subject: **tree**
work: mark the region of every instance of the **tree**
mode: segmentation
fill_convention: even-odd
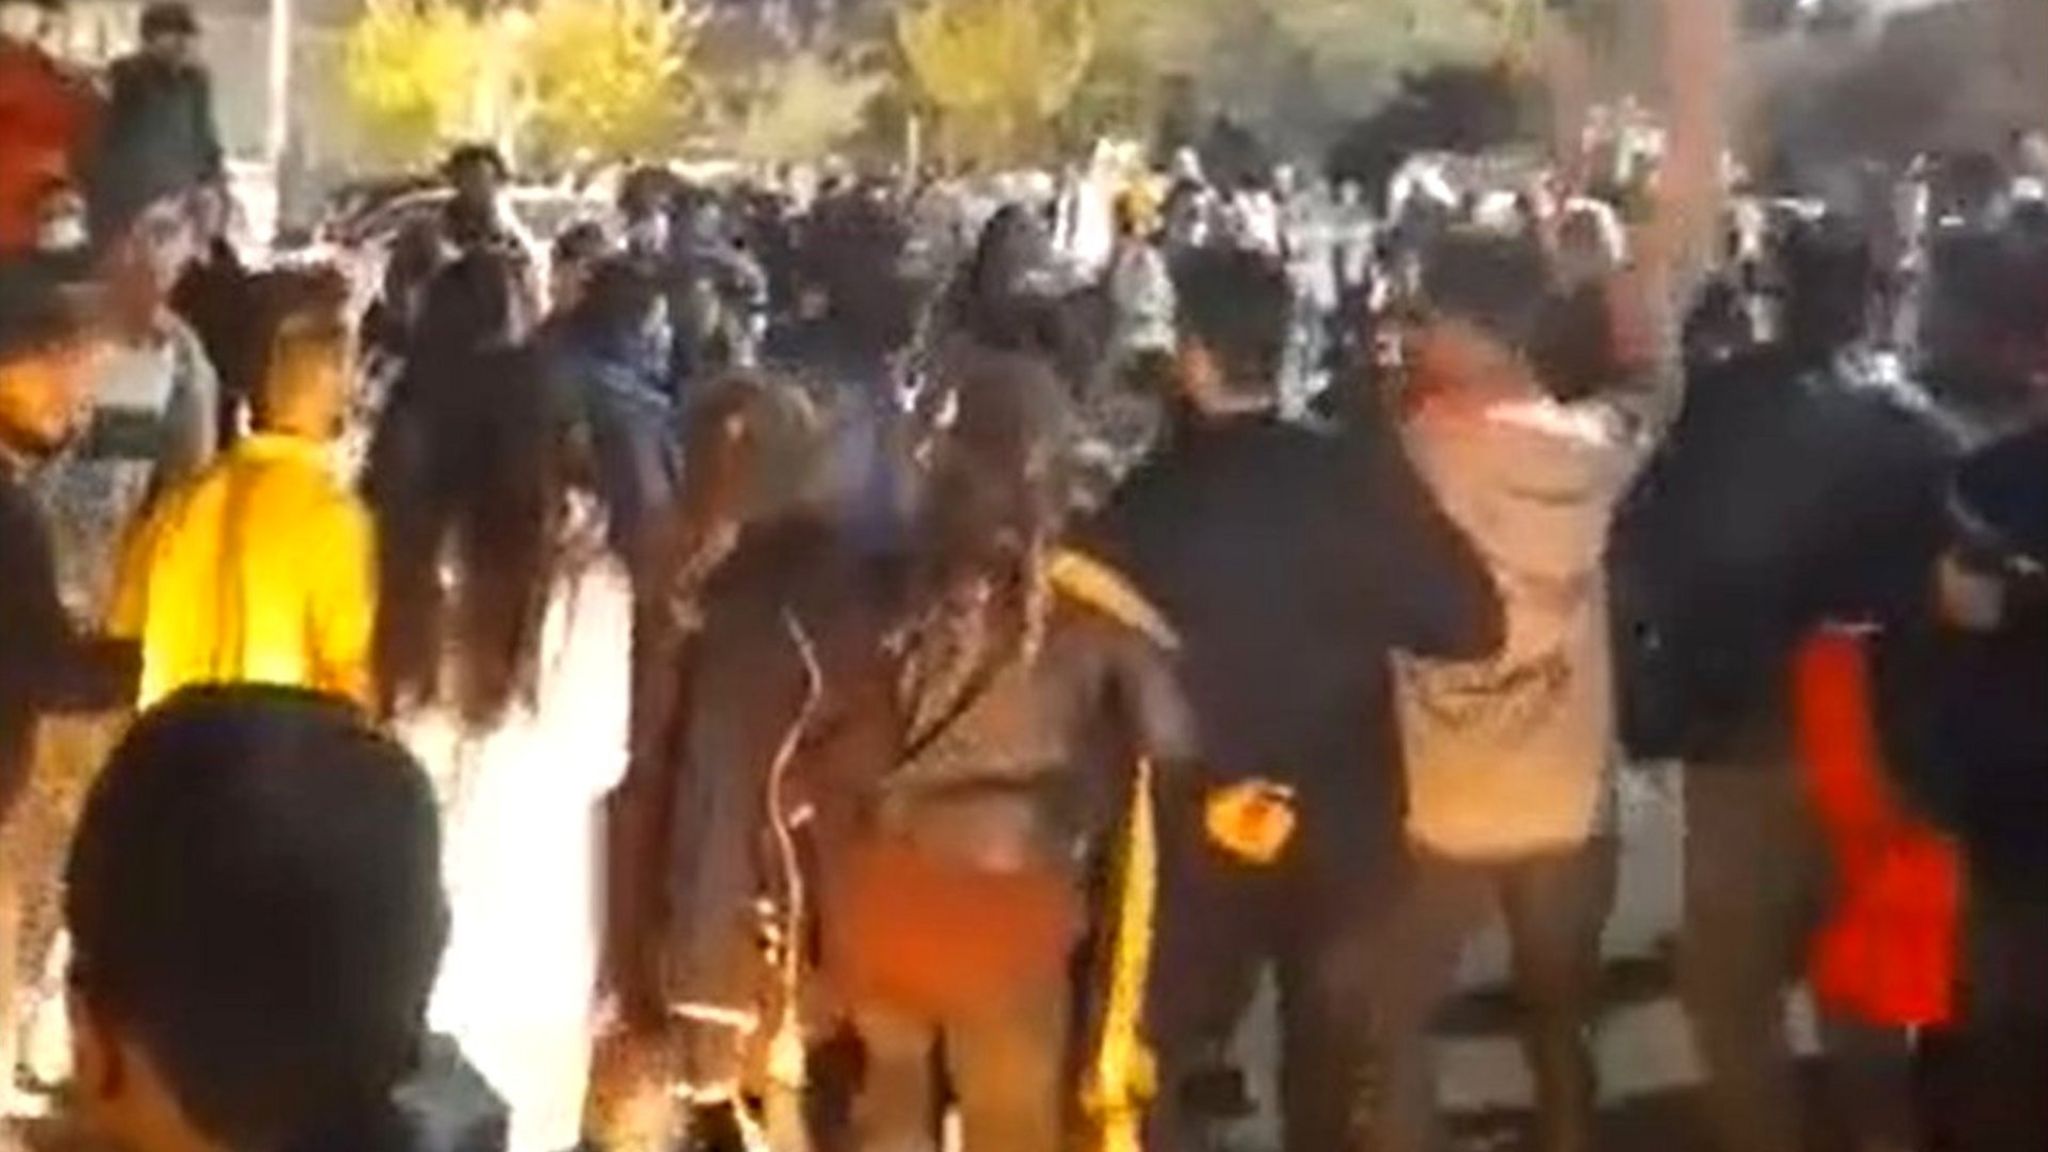
[[[474,91],[481,81],[484,33],[480,25],[447,0],[375,0],[351,28],[345,42],[344,87],[367,148],[388,163],[411,164],[428,159],[449,140],[469,134]]]
[[[535,144],[551,155],[591,154],[602,158],[625,159],[672,151],[689,96],[685,67],[696,28],[682,8],[667,9],[660,0],[540,0],[533,14],[522,54],[524,76],[530,99],[527,129]]]
[[[896,44],[920,95],[939,113],[949,152],[997,162],[1024,158],[1050,141],[1051,123],[1070,103],[1088,70],[1096,49],[1097,0],[920,0],[901,9],[895,23]]]
[[[862,129],[870,103],[888,86],[887,77],[880,72],[837,63],[814,51],[803,51],[761,67],[747,81],[748,90],[735,101],[739,109],[720,130],[727,151],[742,159],[768,164],[815,159],[835,151]]]

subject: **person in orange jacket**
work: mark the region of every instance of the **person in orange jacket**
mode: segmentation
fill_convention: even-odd
[[[60,8],[61,0],[0,0],[0,256],[21,254],[37,246],[45,201],[56,192],[76,187],[76,159],[88,141],[95,116],[95,100],[89,87],[66,72],[44,47],[44,40]]]

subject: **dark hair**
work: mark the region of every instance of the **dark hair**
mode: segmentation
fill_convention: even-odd
[[[145,40],[165,35],[195,36],[199,34],[199,27],[193,8],[180,0],[159,0],[144,7],[140,19],[140,35]]]
[[[1293,291],[1283,266],[1269,256],[1243,250],[1222,248],[1193,250],[1176,261],[1173,271],[1182,340],[1197,342],[1215,359],[1227,388],[1236,392],[1267,396],[1276,389],[1285,354],[1293,306]]]
[[[640,262],[624,256],[613,256],[596,264],[590,274],[583,297],[572,314],[570,322],[577,336],[600,347],[612,348],[638,334],[650,314],[661,301],[661,287],[654,274]]]
[[[1528,349],[1544,306],[1549,270],[1540,245],[1529,236],[1455,227],[1431,239],[1423,257],[1422,280],[1423,305],[1432,313],[1466,322],[1512,348]]]
[[[1781,256],[1785,287],[1784,320],[1787,349],[1801,364],[1820,364],[1865,333],[1874,266],[1868,242],[1854,226],[1845,221],[1827,220],[1794,226],[1784,238]]]
[[[378,534],[379,605],[372,650],[385,708],[447,702],[467,724],[484,728],[534,689],[543,614],[559,561],[557,542],[566,499],[564,435],[538,353],[522,348],[455,353],[425,362],[434,378],[408,390],[406,410],[387,409],[386,420],[406,421],[403,427],[379,428],[379,439],[394,443],[369,493]]]
[[[509,176],[509,167],[502,153],[493,145],[478,143],[469,143],[454,147],[443,162],[443,175],[452,178],[459,170],[479,166],[489,167],[495,178],[502,180]]]
[[[594,262],[604,257],[609,250],[610,242],[602,225],[593,220],[582,220],[569,226],[558,235],[551,246],[550,261],[556,265]]]
[[[91,793],[71,850],[65,894],[73,989],[94,1012],[144,1047],[193,1124],[226,1148],[266,1152],[328,1130],[373,1125],[390,1090],[411,1068],[447,931],[436,801],[428,780],[410,755],[343,701],[295,689],[252,685],[185,689],[141,717],[121,742]]]

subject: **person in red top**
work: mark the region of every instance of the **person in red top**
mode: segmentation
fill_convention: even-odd
[[[18,255],[36,246],[44,201],[54,193],[76,186],[74,162],[87,141],[95,111],[90,88],[65,72],[42,44],[62,0],[0,0],[0,257]]]

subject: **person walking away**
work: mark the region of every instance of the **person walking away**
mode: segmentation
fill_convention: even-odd
[[[82,274],[46,257],[0,263],[0,1070],[13,1082],[24,974],[36,969],[32,910],[54,890],[62,852],[46,852],[41,833],[46,809],[63,809],[84,783],[35,752],[45,718],[65,713],[90,715],[125,705],[133,699],[138,663],[134,644],[79,631],[61,600],[49,523],[30,488],[30,476],[84,428],[88,409],[89,341],[83,303],[74,296]]]
[[[1428,1148],[1434,1099],[1428,1026],[1455,979],[1462,944],[1495,900],[1506,916],[1538,1100],[1539,1147],[1551,1152],[1591,1148],[1596,1089],[1590,1041],[1604,925],[1615,893],[1614,841],[1608,815],[1616,744],[1603,560],[1611,517],[1670,411],[1637,418],[1578,380],[1550,386],[1509,350],[1524,342],[1542,303],[1549,273],[1540,254],[1520,236],[1453,234],[1438,241],[1423,275],[1433,319],[1408,338],[1412,389],[1420,398],[1404,432],[1419,465],[1455,520],[1472,535],[1505,599],[1507,639],[1499,653],[1478,661],[1397,660],[1396,693],[1406,767],[1409,874],[1392,928],[1382,996],[1391,1083],[1390,1147]]]
[[[667,386],[668,354],[659,285],[637,262],[617,257],[597,265],[579,307],[566,319],[552,356],[551,377],[568,394],[562,397],[594,466],[595,489],[603,505],[611,547],[624,563],[637,569],[646,557],[650,534],[673,500],[680,477],[680,422]]]
[[[115,61],[108,74],[108,103],[98,143],[98,159],[87,186],[96,196],[119,197],[115,186],[141,184],[183,198],[206,184],[226,188],[225,161],[214,110],[210,75],[196,54],[201,30],[191,5],[181,0],[157,0],[144,8],[140,19],[141,50]]]
[[[379,571],[374,656],[380,710],[434,779],[446,827],[444,873],[450,894],[451,939],[427,1016],[436,1029],[451,1034],[512,1111],[507,1152],[559,1152],[580,1143],[595,1032],[599,913],[596,865],[601,853],[599,806],[627,769],[633,592],[624,566],[607,552],[601,515],[592,494],[568,484],[561,423],[547,395],[543,365],[530,350],[480,351],[445,363],[439,390],[421,414],[421,466],[376,495]]]
[[[1357,1089],[1373,1055],[1357,1038],[1371,1012],[1359,981],[1332,981],[1328,975],[1378,938],[1399,870],[1397,755],[1386,656],[1393,649],[1442,658],[1477,659],[1498,647],[1502,620],[1492,581],[1465,537],[1448,521],[1385,427],[1342,439],[1280,418],[1277,385],[1291,310],[1288,283],[1278,264],[1257,255],[1213,249],[1189,253],[1178,271],[1180,424],[1155,456],[1139,467],[1082,534],[1083,544],[1146,588],[1182,638],[1180,662],[1204,751],[1203,804],[1169,811],[1165,828],[1158,969],[1149,1012],[1162,1075],[1151,1147],[1201,1147],[1197,1123],[1220,1104],[1212,1085],[1265,962],[1275,964],[1280,992],[1284,1145],[1291,1152],[1328,1152],[1372,1146]],[[1261,869],[1209,834],[1255,797],[1282,801],[1296,826],[1293,842]],[[1258,540],[1259,563],[1242,562],[1249,539]]]
[[[46,39],[64,9],[61,0],[8,0],[0,5],[0,258],[19,258],[36,248],[44,202],[53,190],[75,188],[81,183],[80,165],[97,113],[97,103],[84,79],[68,75],[47,49]]]
[[[301,686],[369,703],[375,559],[368,513],[336,473],[331,454],[347,410],[352,377],[351,337],[342,316],[347,290],[337,282],[321,297],[282,319],[271,339],[263,386],[256,396],[256,429],[195,479],[161,496],[125,547],[110,616],[110,631],[141,643],[143,671],[137,704],[145,709],[187,684],[246,681]]]
[[[58,510],[58,556],[66,595],[76,610],[98,615],[105,609],[121,540],[155,494],[188,482],[212,460],[217,444],[218,377],[196,334],[170,307],[170,291],[192,256],[192,233],[182,194],[148,199],[148,189],[133,189],[135,214],[121,225],[100,271],[109,341],[94,363],[92,424],[84,439],[43,480],[45,498]]]
[[[349,1148],[408,1152],[489,1147],[502,1140],[503,1110],[448,1058],[423,1057],[424,1009],[446,933],[446,900],[438,870],[440,838],[430,786],[413,759],[348,704],[295,689],[242,685],[188,689],[138,721],[116,751],[92,796],[70,855],[64,914],[74,945],[67,981],[76,1066],[66,1112],[92,1140],[144,1152],[278,1148]]]

